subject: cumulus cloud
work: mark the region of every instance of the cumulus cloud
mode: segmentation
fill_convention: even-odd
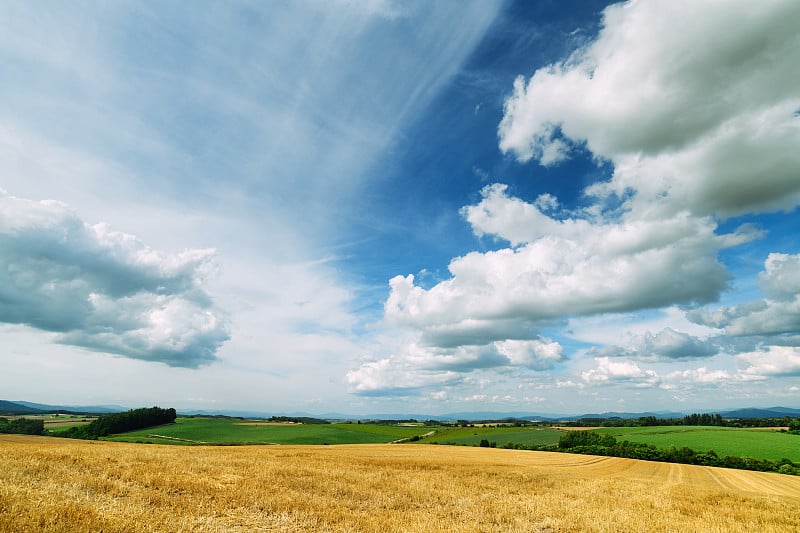
[[[565,359],[563,348],[560,344],[549,339],[538,339],[529,341],[511,340],[502,341],[494,343],[498,353],[506,357],[510,365],[517,366],[522,366],[534,369],[542,370],[552,368],[554,363]]]
[[[625,356],[633,358],[671,360],[709,357],[715,355],[720,351],[716,339],[702,339],[667,327],[657,333],[645,332],[644,334],[631,336],[628,344],[624,346],[610,346],[597,351],[602,354],[608,356]]]
[[[223,314],[215,308],[202,286],[213,267],[214,250],[189,250],[177,253],[162,252],[148,247],[133,235],[113,231],[105,224],[88,225],[65,205],[54,201],[33,201],[2,194],[0,198],[0,322],[22,324],[56,334],[56,341],[90,349],[138,359],[162,362],[172,366],[194,367],[214,361],[218,347],[229,338],[228,329]]]
[[[507,186],[498,182],[483,188],[480,201],[459,211],[476,236],[509,246],[454,258],[449,265],[450,277],[427,289],[410,275],[392,277],[384,312],[388,323],[411,330],[421,345],[453,353],[463,347],[493,346],[495,357],[502,342],[538,339],[543,329],[564,326],[568,319],[715,303],[733,278],[718,258],[720,251],[764,236],[755,226],[745,225],[730,233],[720,232],[719,221],[736,215],[793,209],[800,201],[800,95],[800,71],[794,66],[800,54],[800,4],[789,0],[772,0],[756,6],[746,1],[728,2],[724,8],[686,0],[667,3],[645,0],[608,6],[599,36],[562,62],[543,67],[515,81],[498,128],[499,148],[523,163],[533,160],[544,166],[557,165],[579,150],[614,168],[609,179],[591,184],[584,191],[587,207],[570,211],[551,194],[539,195],[533,202],[510,195]],[[627,383],[645,387],[662,383],[658,373],[608,355],[665,362],[712,356],[731,347],[725,338],[701,339],[670,327],[630,338],[629,344],[595,351],[597,367],[582,373],[582,384]],[[694,312],[692,321],[733,335],[768,336],[797,334],[800,301],[792,284],[796,282],[795,258],[772,256],[760,284],[770,298],[712,313]],[[723,379],[722,375],[700,370],[681,379]],[[394,355],[385,365],[412,364],[412,359]]]
[[[800,254],[793,255],[778,253],[770,253],[765,262],[765,269],[760,275],[760,286],[763,291],[773,299],[781,301],[789,301],[795,298],[800,292]]]
[[[596,367],[580,373],[582,380],[587,383],[594,384],[626,383],[636,387],[651,387],[659,384],[660,378],[655,371],[641,368],[636,362],[615,360],[608,357],[600,357],[595,359]]]
[[[557,219],[544,214],[534,205],[506,195],[506,186],[496,184],[485,188],[480,204],[463,208],[462,213],[478,235],[494,235],[518,246],[484,253],[474,252],[453,260],[449,266],[452,277],[426,290],[416,283],[413,275],[395,277],[390,282],[391,292],[385,306],[385,317],[394,323],[418,329],[434,345],[442,331],[467,337],[479,331],[484,339],[523,338],[539,325],[569,316],[631,311],[683,303],[715,301],[727,285],[728,273],[717,260],[717,250],[748,239],[748,235],[735,234],[719,236],[712,220],[680,214],[669,219],[651,220],[624,217],[620,220],[596,223],[580,218]]]
[[[612,5],[604,10],[602,30],[596,40],[561,63],[537,70],[529,79],[517,78],[498,131],[501,150],[512,153],[521,161],[536,160],[546,167],[568,157],[571,144],[584,144],[597,157],[611,160],[615,168],[612,180],[590,188],[590,192],[599,196],[636,191],[629,204],[641,209],[659,199],[659,209],[726,216],[754,211],[791,208],[800,200],[800,154],[795,148],[800,142],[800,122],[795,115],[800,103],[796,88],[800,83],[800,73],[794,64],[800,51],[800,36],[795,29],[800,20],[800,5],[790,0],[776,0],[755,4],[746,1],[728,2],[722,11],[719,6],[686,0],[673,2],[641,1]]]
[[[348,372],[346,378],[350,392],[367,396],[381,396],[388,395],[393,396],[410,394],[416,392],[425,387],[451,385],[463,379],[458,372],[437,370],[421,369],[416,366],[409,360],[405,360],[401,357],[392,356],[387,358],[362,364],[358,369]]]
[[[764,379],[770,376],[800,376],[800,348],[796,347],[771,346],[762,351],[756,351],[739,355],[738,360],[745,366],[741,373],[743,376],[757,379]]]
[[[722,307],[712,311],[696,310],[688,313],[687,317],[699,324],[723,329],[726,335],[733,337],[758,337],[759,342],[770,344],[782,344],[787,340],[793,343],[800,335],[800,254],[794,255],[772,253],[766,258],[764,271],[760,273],[760,286],[769,297],[733,306]]]
[[[713,386],[728,383],[736,376],[725,370],[711,370],[706,367],[700,367],[695,369],[688,369],[672,372],[663,377],[664,384],[661,387],[668,389],[674,389],[677,385],[690,386],[698,385]]]
[[[407,393],[425,387],[451,385],[461,382],[465,374],[476,370],[495,368],[523,368],[533,370],[551,369],[557,363],[565,359],[563,348],[559,343],[547,338],[538,338],[530,340],[506,340],[480,345],[464,345],[448,348],[410,343],[405,344],[398,353],[376,361],[365,362],[357,369],[348,372],[347,379],[351,392],[366,395],[377,395]]]

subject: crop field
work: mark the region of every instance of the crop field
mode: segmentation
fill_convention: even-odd
[[[483,438],[502,447],[509,443],[516,445],[536,446],[557,444],[562,432],[558,430],[547,428],[503,427],[480,427],[452,428],[444,427],[436,428],[436,433],[419,441],[423,443],[432,443],[477,446]]]
[[[93,416],[58,414],[29,414],[25,415],[6,416],[7,419],[18,419],[23,418],[33,420],[42,420],[46,430],[57,430],[79,425],[88,424],[97,418]]]
[[[599,433],[612,435],[619,441],[627,440],[631,442],[654,444],[657,448],[678,447],[687,447],[699,452],[713,450],[721,457],[728,455],[735,456],[745,456],[761,459],[778,460],[786,458],[794,462],[800,462],[800,435],[755,429],[728,428],[722,427],[669,426],[662,427],[606,428],[596,429]]]
[[[161,443],[168,444],[201,444],[205,443],[226,444],[335,444],[386,443],[404,438],[408,438],[426,433],[429,429],[422,427],[389,426],[373,424],[280,424],[220,418],[177,418],[176,423],[127,433],[109,438],[116,441]]]
[[[148,531],[238,532],[250,531],[373,532],[473,531],[520,532],[731,531],[785,532],[800,530],[800,477],[592,456],[468,447],[397,445],[182,447],[5,435],[0,436],[0,531],[88,532],[93,531],[143,532]]]

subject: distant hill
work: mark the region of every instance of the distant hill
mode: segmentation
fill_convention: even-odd
[[[54,413],[79,414],[103,414],[128,411],[127,408],[119,406],[71,406],[42,404],[18,400],[12,401],[4,400],[0,400],[0,416],[5,415],[20,415],[33,414]]]
[[[54,405],[42,404],[18,400],[13,403],[16,403],[31,408],[46,412],[62,411],[66,411],[82,413],[91,413],[95,414],[106,413],[123,412],[129,410],[128,408],[115,405],[89,405],[85,406],[65,405]]]
[[[523,412],[497,412],[481,411],[449,413],[438,415],[415,413],[377,413],[366,415],[355,415],[331,412],[323,414],[300,412],[271,412],[251,410],[179,410],[180,414],[186,415],[211,416],[217,415],[247,418],[266,418],[273,416],[309,417],[331,420],[408,420],[408,419],[449,421],[464,420],[471,421],[512,419],[550,422],[578,420],[583,418],[632,419],[648,416],[664,419],[679,419],[689,414],[700,413],[720,414],[725,418],[763,418],[800,417],[800,408],[776,407],[758,408],[754,407],[725,410],[710,410],[704,409],[681,412],[668,411],[587,413],[579,415]],[[50,413],[101,414],[127,411],[130,408],[114,405],[74,406],[40,404],[21,400],[9,401],[0,399],[0,416]]]
[[[35,414],[43,412],[35,408],[27,406],[23,404],[4,400],[0,400],[0,415],[12,415]]]
[[[769,408],[746,408],[720,412],[721,415],[725,418],[780,418],[785,416],[794,417],[800,416],[800,409],[787,408],[783,407],[773,407]]]
[[[597,418],[612,419],[636,419],[644,417],[653,416],[660,419],[673,419],[682,418],[688,413],[665,411],[659,411],[655,412],[641,412],[637,413],[625,412],[607,412],[596,414],[586,414],[575,417],[567,417],[570,419]]]

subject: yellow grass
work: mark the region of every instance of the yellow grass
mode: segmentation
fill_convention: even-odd
[[[516,532],[621,531],[800,531],[800,477],[589,456],[479,448],[413,445],[181,447],[104,442],[84,442],[41,437],[1,436],[0,441],[0,531],[128,532],[161,531],[351,531],[355,532],[476,531]]]

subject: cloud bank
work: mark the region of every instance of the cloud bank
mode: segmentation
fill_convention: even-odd
[[[0,196],[0,322],[19,324],[54,333],[56,341],[97,351],[138,359],[161,362],[171,366],[194,368],[215,361],[217,349],[229,338],[227,322],[203,288],[203,283],[213,268],[213,250],[188,250],[178,253],[167,253],[150,248],[132,235],[113,231],[104,223],[88,225],[65,205],[54,201],[34,201],[17,198],[2,192]]]

